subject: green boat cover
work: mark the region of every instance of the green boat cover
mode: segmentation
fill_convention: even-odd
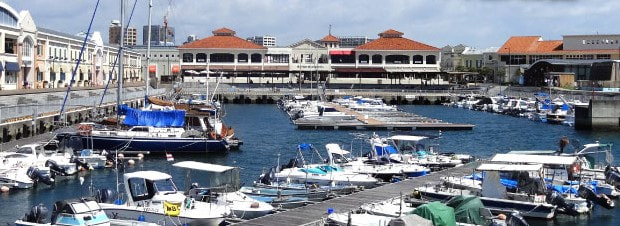
[[[415,209],[413,213],[422,217],[426,219],[431,220],[434,226],[456,226],[456,223],[454,209],[439,202],[432,202],[420,206]]]
[[[479,197],[475,196],[466,196],[462,195],[460,196],[456,196],[449,200],[446,205],[454,208],[455,218],[457,222],[461,223],[465,223],[479,225],[486,225],[487,223],[485,219],[481,216],[480,212],[480,208],[485,208],[481,201]]]

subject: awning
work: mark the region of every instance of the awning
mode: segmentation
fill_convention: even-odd
[[[180,71],[180,66],[175,64],[176,65],[172,65],[172,67],[171,72],[174,73],[179,73]]]
[[[196,170],[208,172],[220,173],[225,172],[229,170],[235,169],[235,167],[226,166],[213,164],[206,163],[193,161],[184,161],[182,162],[178,162],[174,164],[173,165],[173,166],[192,170]]]
[[[329,54],[332,55],[350,55],[354,54],[354,51],[350,50],[333,50],[329,51]]]
[[[570,165],[577,161],[577,158],[574,156],[558,156],[536,155],[509,154],[497,154],[490,160],[493,162],[498,162],[521,163],[543,164],[560,165]]]
[[[381,68],[335,68],[335,72],[344,73],[385,73],[386,71],[385,69]]]
[[[156,65],[149,65],[149,73],[156,73],[157,67]]]
[[[20,70],[19,66],[17,62],[6,62],[6,66],[5,67],[7,71],[18,71]]]
[[[481,164],[480,166],[476,168],[476,170],[481,171],[515,171],[519,172],[524,171],[536,171],[540,170],[543,166],[542,164],[528,165],[518,165],[498,164]]]

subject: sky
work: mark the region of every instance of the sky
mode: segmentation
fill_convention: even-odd
[[[620,1],[613,0],[343,0],[153,0],[152,24],[162,24],[164,15],[168,14],[168,24],[176,29],[176,43],[181,44],[191,33],[201,39],[210,36],[215,29],[226,27],[236,31],[237,36],[245,38],[257,35],[271,35],[277,37],[277,45],[286,46],[307,38],[317,40],[328,34],[330,25],[332,34],[336,36],[365,36],[377,39],[377,34],[388,29],[393,29],[403,32],[405,37],[437,47],[462,44],[478,48],[499,47],[511,36],[542,36],[544,40],[559,40],[564,35],[589,34],[620,34]],[[3,0],[17,11],[29,10],[37,26],[72,34],[87,31],[97,0]],[[120,0],[101,0],[93,24],[93,30],[101,32],[105,43],[108,38],[108,27],[111,21],[120,19]],[[138,29],[138,44],[142,43],[142,27],[148,23],[148,0],[125,0],[128,16],[135,1],[136,5],[130,26]]]

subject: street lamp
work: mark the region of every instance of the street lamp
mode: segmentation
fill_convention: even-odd
[[[504,48],[508,50],[508,58],[509,56],[507,63],[506,62],[508,77],[510,81],[511,79],[511,71],[510,64],[512,63],[511,60],[511,51],[510,47],[508,47]]]

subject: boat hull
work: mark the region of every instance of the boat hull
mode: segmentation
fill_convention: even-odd
[[[113,150],[122,149],[128,151],[147,151],[151,153],[224,153],[229,152],[230,148],[227,142],[223,140],[210,140],[202,138],[147,138],[137,137],[133,138],[129,137],[98,136],[65,135],[64,139],[70,139],[72,140],[79,139],[83,147],[90,146],[98,150]]]
[[[133,208],[121,205],[116,207],[105,207],[104,210],[110,219],[133,220],[137,220],[141,218],[139,221],[151,222],[156,223],[162,225],[183,225],[185,224],[192,225],[218,226],[224,219],[224,217],[210,217],[192,218],[183,216],[179,216],[173,217],[166,216],[161,212],[156,213],[152,212],[148,212],[141,208]],[[102,203],[102,207],[104,206]]]

